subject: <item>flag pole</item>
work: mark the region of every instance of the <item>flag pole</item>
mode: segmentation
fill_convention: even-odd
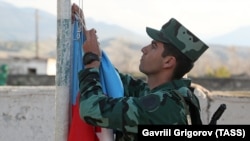
[[[56,85],[55,100],[55,128],[54,133],[55,131],[55,141],[67,141],[69,126],[69,112],[70,96],[70,92],[71,60],[71,49],[72,45],[71,38],[71,1],[69,0],[57,0],[57,60],[56,66],[57,68],[55,80]]]

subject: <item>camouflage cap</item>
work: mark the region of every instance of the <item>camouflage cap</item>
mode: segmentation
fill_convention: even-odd
[[[192,33],[185,27],[175,19],[173,18],[171,18],[167,23],[163,25],[161,30],[159,32],[158,30],[147,27],[146,30],[147,34],[153,39],[164,43],[170,43],[174,45],[177,48],[186,56],[192,61],[194,62],[205,52],[208,47],[207,45]]]

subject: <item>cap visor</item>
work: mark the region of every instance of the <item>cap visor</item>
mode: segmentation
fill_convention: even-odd
[[[169,41],[165,39],[166,40],[162,39],[161,34],[161,32],[155,29],[148,27],[146,27],[146,31],[149,37],[150,37],[154,40],[166,43],[169,43]]]

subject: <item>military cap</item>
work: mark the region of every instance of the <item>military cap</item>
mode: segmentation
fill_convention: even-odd
[[[167,23],[163,25],[160,31],[149,27],[146,27],[146,31],[149,36],[153,39],[164,43],[170,43],[180,50],[180,51],[192,61],[194,62],[205,52],[208,47],[208,46],[190,31],[174,18],[171,18]]]

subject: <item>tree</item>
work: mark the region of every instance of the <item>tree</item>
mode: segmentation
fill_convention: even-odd
[[[227,67],[223,66],[218,67],[220,68],[215,69],[214,74],[215,77],[220,78],[227,78],[231,77],[231,74]]]

